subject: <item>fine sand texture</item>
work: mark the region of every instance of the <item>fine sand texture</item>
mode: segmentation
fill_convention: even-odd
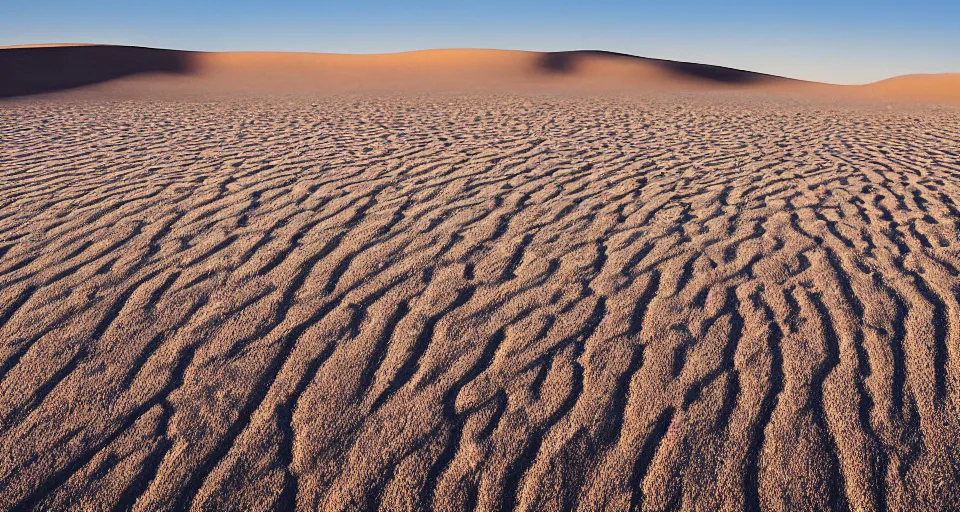
[[[149,75],[87,89],[0,103],[0,510],[731,510],[957,510],[960,506],[960,110],[954,107],[799,99],[744,89],[626,94],[237,94],[129,96]]]

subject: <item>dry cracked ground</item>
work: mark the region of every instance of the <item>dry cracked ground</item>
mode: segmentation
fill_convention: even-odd
[[[960,117],[957,110],[820,103],[744,96],[695,94],[645,97],[507,96],[407,96],[193,100],[31,100],[5,104],[0,119],[0,509],[163,510],[167,509],[598,510],[935,510],[960,508],[960,351]]]

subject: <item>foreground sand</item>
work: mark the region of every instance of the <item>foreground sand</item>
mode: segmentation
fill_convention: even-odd
[[[957,110],[798,102],[756,96],[697,93],[622,97],[452,95],[163,101],[41,100],[3,104],[0,121],[0,509],[243,509],[524,510],[726,509],[864,510],[957,509],[960,504],[957,342],[960,338],[960,118]]]

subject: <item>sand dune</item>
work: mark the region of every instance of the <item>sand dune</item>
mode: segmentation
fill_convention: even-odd
[[[490,51],[442,51],[366,57],[254,54],[183,54],[157,50],[76,47],[42,55],[67,67],[36,66],[33,78],[3,76],[5,91],[52,91],[87,84],[93,87],[5,102],[0,110],[0,510],[837,510],[960,510],[960,353],[960,119],[957,109],[768,94],[802,84],[757,74],[595,53],[538,54]],[[342,86],[376,73],[419,88],[417,93],[319,94],[310,72]],[[641,94],[599,95],[596,76],[647,77]],[[484,87],[534,90],[430,94],[420,81],[428,68],[432,86],[476,79]],[[80,66],[74,57],[91,53],[127,63],[106,69]],[[231,77],[251,80],[231,90]]]
[[[197,71],[192,64],[189,52],[117,46],[83,45],[58,45],[54,46],[32,46],[0,48],[0,98],[28,95],[65,90],[107,82],[125,77],[154,73],[186,74]]]
[[[479,91],[496,92],[538,92],[557,91],[587,93],[644,91],[686,91],[695,90],[756,91],[805,96],[954,102],[960,100],[959,75],[906,76],[864,86],[834,86],[709,65],[653,59],[600,51],[536,52],[500,50],[428,50],[393,54],[363,55],[246,52],[222,53],[196,52],[104,45],[60,45],[0,49],[0,98],[35,94],[109,82],[124,84],[127,88],[109,88],[111,95],[121,91],[135,95],[172,91],[179,96],[185,93],[298,93]],[[139,75],[141,80],[128,80]]]
[[[519,87],[615,90],[627,88],[662,88],[757,87],[778,84],[782,86],[795,82],[771,76],[719,67],[657,60],[604,52],[563,52],[547,53],[495,50],[432,50],[380,55],[355,55],[245,52],[233,53],[209,53],[112,46],[72,46],[0,49],[0,69],[15,70],[0,85],[0,96],[17,96],[68,88],[146,74],[155,82],[160,74],[185,78],[180,84],[204,92],[328,92],[370,90],[515,90]],[[169,81],[161,81],[162,86],[172,85]],[[149,85],[140,80],[135,86]]]
[[[881,98],[905,99],[918,101],[949,102],[955,103],[960,102],[960,73],[946,74],[910,75],[896,77],[864,86],[866,90]]]

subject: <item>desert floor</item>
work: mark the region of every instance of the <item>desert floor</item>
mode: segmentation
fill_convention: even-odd
[[[960,506],[960,109],[796,100],[756,95],[694,93],[632,96],[494,95],[355,96],[192,99],[28,99],[0,107],[0,509],[123,509],[528,510],[724,509],[865,510],[955,509]]]

